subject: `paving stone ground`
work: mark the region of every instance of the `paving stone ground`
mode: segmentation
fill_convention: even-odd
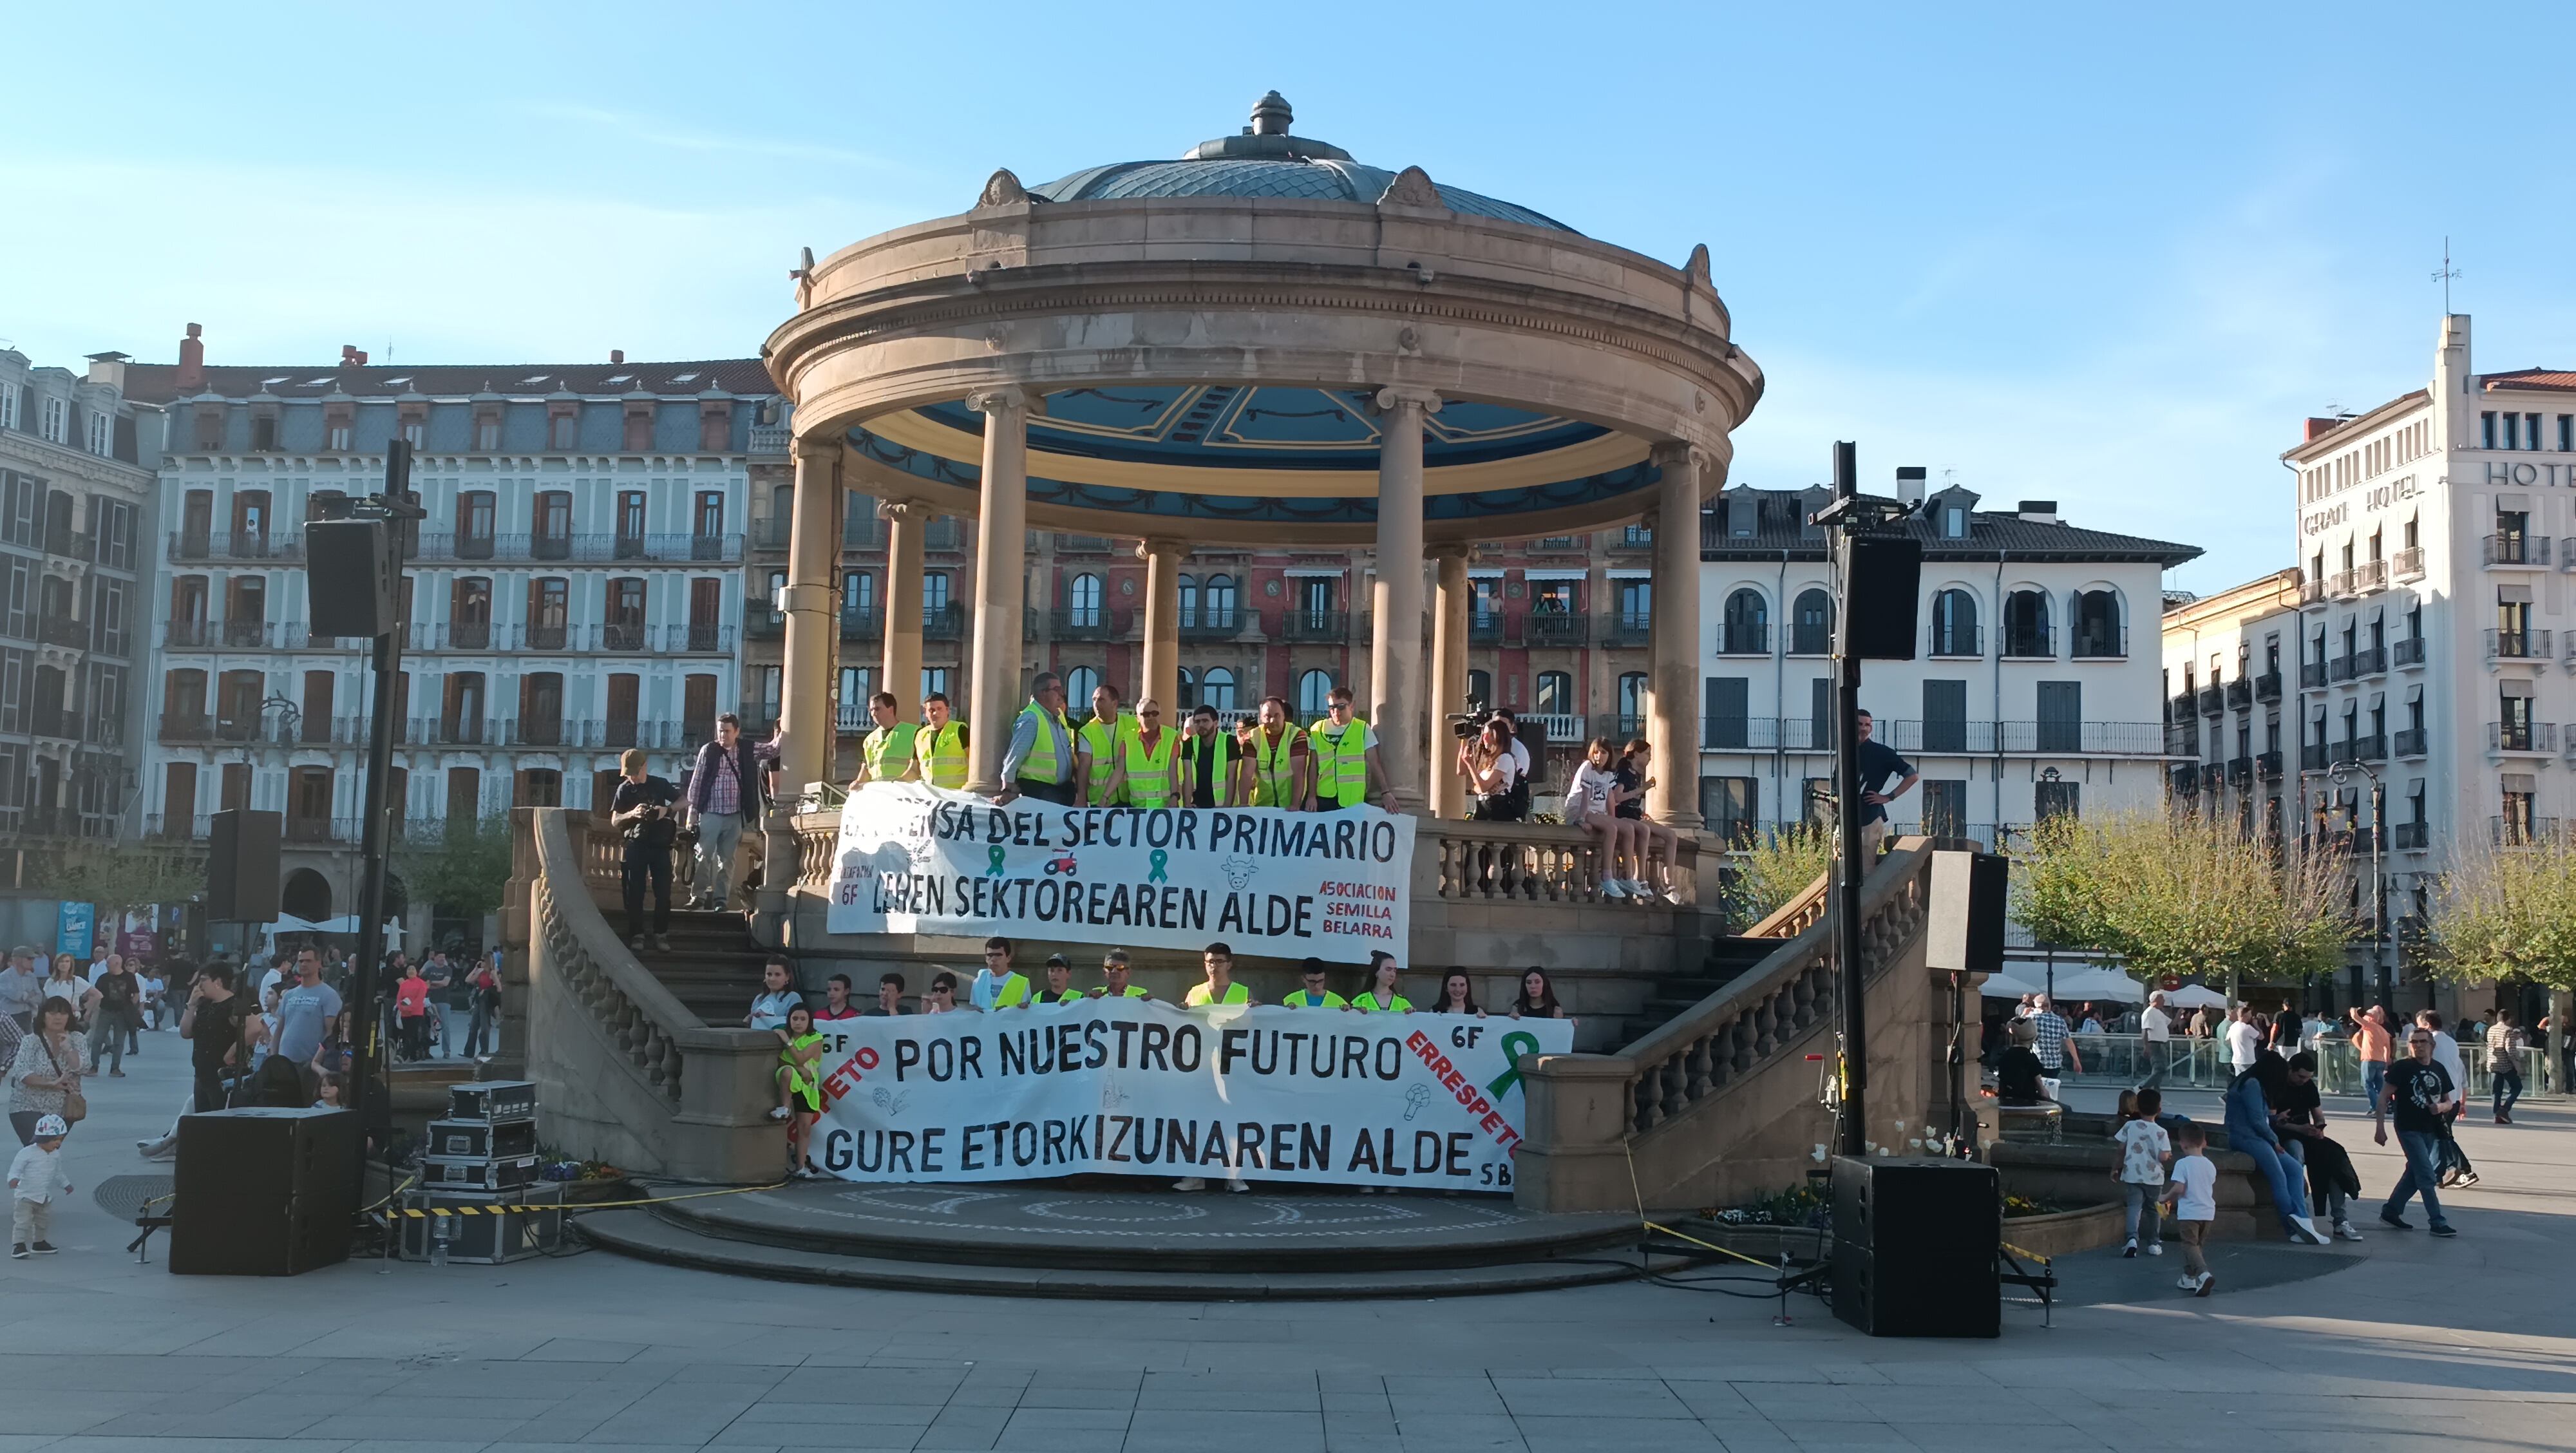
[[[885,1293],[754,1282],[589,1254],[496,1267],[356,1263],[285,1281],[177,1278],[122,1253],[128,1230],[88,1203],[92,1183],[141,1168],[132,1141],[164,1127],[185,1089],[180,1042],[165,1034],[97,1092],[69,1159],[81,1192],[58,1214],[59,1257],[0,1264],[0,1453],[328,1453],[721,1448],[1155,1450],[1225,1453],[1893,1449],[2167,1450],[2239,1445],[2276,1453],[2397,1449],[2556,1450],[2576,1446],[2575,1112],[2533,1106],[2511,1130],[2471,1119],[2465,1136],[2486,1183],[2453,1199],[2458,1241],[2376,1230],[2364,1245],[2314,1254],[2321,1266],[2192,1301],[2170,1288],[2179,1259],[2069,1258],[2070,1300],[2046,1329],[2035,1310],[2008,1308],[1999,1342],[1874,1341],[1838,1324],[1811,1298],[1776,1328],[1770,1302],[1638,1284],[1495,1298],[1316,1304],[1084,1303]],[[2392,1179],[2396,1163],[2354,1125],[2343,1132],[2375,1193]],[[2259,1246],[2245,1263],[2275,1268],[2306,1253]]]

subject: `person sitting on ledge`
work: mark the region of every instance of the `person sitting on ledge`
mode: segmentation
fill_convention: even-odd
[[[2031,1107],[2051,1103],[2041,1084],[2043,1069],[2033,1047],[2037,1038],[2036,1028],[2028,1019],[2013,1021],[2010,1029],[2011,1047],[2004,1052],[1998,1067],[1997,1103],[2007,1107]]]

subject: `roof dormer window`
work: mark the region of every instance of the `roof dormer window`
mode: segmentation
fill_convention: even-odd
[[[1950,505],[1941,511],[1941,535],[1947,539],[1965,539],[1968,535],[1968,511],[1964,506]]]

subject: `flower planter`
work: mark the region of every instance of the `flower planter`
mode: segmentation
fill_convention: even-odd
[[[2125,1224],[2124,1202],[2107,1202],[2060,1212],[2008,1218],[2003,1223],[2003,1240],[2036,1256],[2053,1257],[2109,1245],[2121,1240]]]

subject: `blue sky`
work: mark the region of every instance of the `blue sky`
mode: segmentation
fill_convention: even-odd
[[[1276,86],[1296,105],[1297,127],[1387,167],[1410,164],[1675,263],[1705,240],[1740,343],[1766,368],[1769,394],[1739,435],[1735,480],[1785,488],[1820,477],[1832,438],[1859,439],[1865,480],[1920,463],[1999,502],[2053,496],[2073,522],[2188,541],[2210,552],[2168,582],[2205,592],[2290,562],[2291,497],[2278,458],[2306,414],[2374,405],[2427,377],[2442,295],[2432,278],[2447,233],[2461,270],[2453,305],[2476,316],[2479,367],[2576,366],[2575,191],[2553,128],[2576,28],[2570,7],[1813,7],[708,6],[129,7],[128,39],[103,36],[79,7],[47,6],[12,18],[13,66],[11,144],[0,152],[0,335],[41,363],[111,348],[168,360],[185,321],[203,322],[214,362],[323,361],[348,342],[403,362],[749,355],[786,309],[793,255],[966,206],[996,165],[1034,183],[1097,162],[1164,156],[1241,126],[1251,99]]]

